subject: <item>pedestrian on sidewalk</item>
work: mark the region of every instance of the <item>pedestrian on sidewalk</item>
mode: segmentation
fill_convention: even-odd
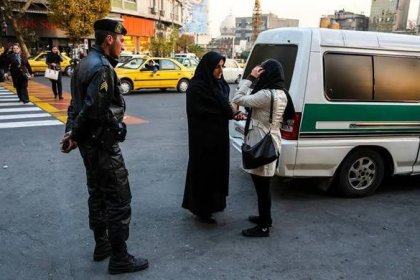
[[[124,48],[124,36],[127,32],[121,22],[108,19],[102,19],[94,23],[96,45],[92,49],[76,68],[71,81],[71,92],[72,98],[68,111],[68,118],[66,126],[66,132],[62,141],[62,152],[67,153],[78,146],[86,169],[89,198],[88,202],[89,210],[89,225],[93,232],[96,244],[93,255],[94,261],[101,261],[110,256],[108,271],[112,274],[140,271],[148,267],[147,259],[132,256],[127,251],[126,242],[129,236],[129,227],[131,216],[131,193],[128,178],[128,174],[118,142],[124,141],[126,132],[124,121],[125,103],[119,88],[120,83],[114,70],[120,55]]]
[[[282,65],[276,59],[270,59],[256,66],[252,69],[251,73],[246,79],[242,80],[235,95],[232,100],[233,103],[252,109],[251,118],[247,120],[247,128],[250,122],[252,129],[249,129],[248,140],[249,145],[252,146],[258,143],[270,130],[274,144],[278,153],[280,153],[281,143],[280,127],[284,120],[288,119],[294,116],[294,111],[293,104],[289,95],[284,87],[285,77]],[[241,231],[243,235],[249,237],[268,237],[272,223],[271,210],[271,198],[270,187],[277,165],[277,159],[271,163],[252,169],[246,170],[251,176],[257,194],[258,202],[258,216],[249,216],[248,220],[257,226]],[[256,81],[255,86],[251,90],[251,85]],[[270,115],[272,105],[272,118]]]
[[[22,102],[25,104],[29,102],[28,89],[28,80],[34,76],[30,65],[26,56],[22,53],[20,48],[18,44],[14,44],[12,48],[12,53],[9,54],[7,60],[6,69],[10,71],[12,77],[13,85],[17,92],[18,97],[20,102]]]
[[[52,69],[58,71],[58,79],[56,80],[51,79],[52,88],[54,96],[55,99],[59,98],[61,100],[63,99],[62,92],[62,83],[61,62],[63,62],[63,58],[60,53],[57,46],[53,46],[50,53],[48,53],[46,60],[46,65],[47,63],[49,69]]]

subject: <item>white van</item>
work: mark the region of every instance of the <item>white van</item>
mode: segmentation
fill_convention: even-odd
[[[416,36],[369,32],[305,28],[281,28],[265,31],[260,34],[252,50],[244,74],[245,78],[254,66],[269,58],[275,58],[281,62],[285,70],[286,86],[292,97],[296,112],[294,120],[283,124],[281,154],[277,175],[284,177],[311,177],[326,178],[346,196],[356,197],[372,194],[380,184],[385,175],[404,174],[420,174],[419,143],[420,139],[420,37]],[[234,122],[231,137],[233,145],[239,149],[242,142],[244,122]]]

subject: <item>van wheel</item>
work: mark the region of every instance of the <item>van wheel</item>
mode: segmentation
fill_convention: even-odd
[[[384,175],[384,163],[383,159],[378,152],[370,149],[361,149],[353,152],[348,155],[343,162],[339,170],[338,176],[339,190],[345,197],[361,197],[373,194],[380,184]]]
[[[237,79],[233,82],[235,82],[235,84],[239,84],[239,83],[241,79],[241,75],[238,75]]]
[[[177,88],[178,92],[183,93],[185,93],[187,90],[189,85],[189,81],[186,79],[181,79],[178,83]]]
[[[65,75],[69,77],[70,77],[72,76],[73,70],[71,66],[67,66],[64,71]]]

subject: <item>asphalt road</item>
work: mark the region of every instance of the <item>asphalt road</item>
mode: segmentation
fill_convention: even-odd
[[[250,177],[240,169],[240,155],[235,149],[231,149],[230,193],[226,210],[216,215],[219,224],[213,226],[200,224],[186,211],[180,207],[183,193],[188,151],[185,111],[185,95],[170,91],[164,93],[145,91],[126,96],[129,115],[148,120],[146,124],[129,126],[128,139],[121,145],[130,175],[133,214],[128,245],[130,252],[149,258],[150,268],[140,273],[121,275],[118,279],[323,279],[420,279],[420,218],[419,214],[420,192],[418,177],[400,177],[387,180],[385,185],[373,196],[360,199],[345,199],[320,192],[307,180],[286,183],[278,181],[272,186],[274,224],[270,238],[250,239],[240,236],[240,230],[251,226],[246,220],[247,215],[256,213],[256,197]],[[88,227],[86,186],[84,169],[78,150],[66,155],[60,153],[58,142],[63,134],[64,126],[0,129],[0,279],[116,279],[107,274],[107,261],[96,263],[92,261],[93,237]],[[65,76],[65,89],[69,85]]]

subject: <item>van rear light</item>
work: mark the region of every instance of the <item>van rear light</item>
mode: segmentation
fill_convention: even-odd
[[[290,140],[297,140],[298,138],[300,125],[301,117],[301,112],[296,112],[294,118],[286,121],[286,123],[283,123],[281,130],[281,135],[283,139]]]

